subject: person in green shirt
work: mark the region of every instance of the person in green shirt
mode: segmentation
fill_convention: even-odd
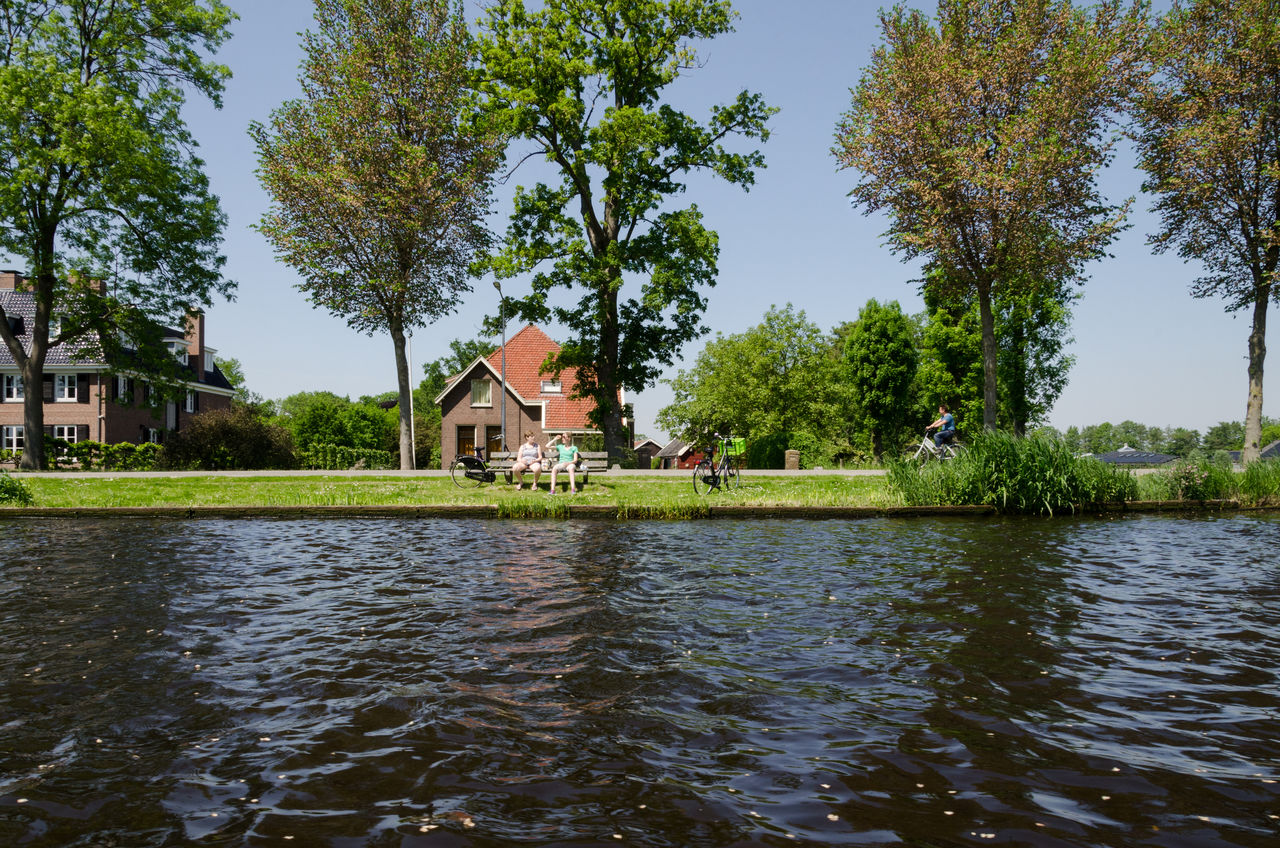
[[[578,446],[572,445],[572,438],[569,433],[562,433],[557,439],[553,439],[548,448],[556,453],[558,460],[552,467],[550,486],[551,494],[556,494],[557,473],[567,471],[569,478],[569,493],[577,493],[575,472],[582,459]]]

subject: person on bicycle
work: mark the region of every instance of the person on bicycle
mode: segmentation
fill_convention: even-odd
[[[554,438],[549,447],[555,450],[559,461],[554,464],[551,469],[551,494],[556,494],[556,480],[558,472],[567,471],[569,478],[569,492],[575,494],[577,490],[575,476],[575,472],[582,459],[579,449],[572,442],[572,436],[568,433],[562,433],[558,443]]]
[[[525,436],[525,441],[519,448],[516,462],[512,467],[512,473],[517,481],[517,490],[523,489],[523,474],[527,471],[531,471],[534,476],[532,487],[537,490],[540,475],[542,471],[544,458],[542,446],[537,442],[534,431],[526,431]]]
[[[941,448],[943,444],[953,442],[957,434],[954,416],[950,413],[946,404],[940,404],[939,409],[939,418],[926,427],[926,433],[937,428],[939,430],[933,437],[936,448]]]

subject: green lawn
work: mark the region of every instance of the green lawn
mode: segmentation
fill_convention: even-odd
[[[596,474],[585,488],[571,496],[562,487],[556,496],[549,495],[545,480],[539,491],[519,490],[502,483],[461,490],[446,477],[334,476],[229,477],[225,476],[86,478],[70,473],[64,476],[24,478],[39,508],[156,507],[193,507],[386,506],[467,506],[496,505],[503,514],[546,515],[562,514],[569,505],[598,505],[618,508],[624,514],[682,515],[696,513],[708,505],[884,507],[897,505],[881,477],[744,475],[741,489],[700,496],[693,491],[690,477],[654,477]]]

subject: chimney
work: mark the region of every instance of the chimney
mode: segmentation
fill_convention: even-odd
[[[204,369],[205,337],[205,317],[203,311],[197,310],[187,314],[185,321],[185,335],[188,347],[188,353],[196,371],[200,374]]]
[[[17,271],[11,270],[0,270],[0,290],[17,290],[20,284],[24,283],[24,278]]]

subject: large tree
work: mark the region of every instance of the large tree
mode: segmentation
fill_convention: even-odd
[[[712,432],[729,432],[752,441],[768,435],[806,433],[821,441],[832,441],[848,418],[848,374],[843,361],[830,355],[831,340],[801,312],[788,305],[781,309],[771,307],[760,324],[736,335],[718,335],[706,344],[689,370],[681,370],[669,382],[674,392],[673,402],[658,412],[657,421],[664,429],[691,442],[703,442]]]
[[[704,289],[716,282],[717,234],[705,228],[697,206],[667,209],[667,199],[683,191],[688,172],[705,169],[747,188],[764,161],[758,152],[733,153],[723,145],[730,136],[765,139],[769,110],[758,95],[742,92],[730,105],[713,107],[704,125],[662,101],[663,90],[697,62],[692,42],[730,32],[733,13],[728,0],[546,0],[531,11],[522,0],[497,0],[488,10],[481,39],[485,94],[494,113],[552,167],[554,181],[518,191],[505,245],[491,265],[499,279],[532,272],[532,294],[514,306],[529,321],[553,318],[573,334],[551,366],[577,368],[576,396],[592,398],[607,452],[615,455],[624,440],[622,390],[639,391],[652,384],[685,343],[703,334]],[[558,286],[579,293],[577,303],[553,304],[550,297]],[[623,293],[629,277],[639,278],[639,289]]]
[[[844,348],[844,356],[850,367],[850,378],[855,410],[860,424],[870,432],[873,455],[878,462],[882,459],[887,441],[904,431],[909,424],[913,388],[919,357],[913,326],[896,301],[882,304],[873,299],[863,307]]]
[[[852,107],[839,124],[834,152],[842,168],[856,169],[860,177],[850,196],[868,212],[888,212],[890,246],[910,259],[923,258],[958,295],[972,295],[978,303],[982,340],[984,426],[998,426],[998,378],[995,297],[1035,280],[1082,280],[1085,263],[1101,256],[1122,227],[1124,207],[1109,206],[1096,188],[1096,175],[1111,159],[1115,139],[1107,131],[1132,88],[1142,56],[1143,9],[1122,12],[1120,0],[1104,0],[1088,15],[1066,0],[939,0],[937,27],[923,13],[898,6],[881,14],[883,40],[853,94]]]
[[[405,343],[411,331],[455,310],[459,295],[470,290],[470,265],[490,245],[484,219],[489,209],[494,172],[502,160],[502,144],[475,112],[469,78],[473,48],[459,4],[443,0],[316,0],[316,31],[305,33],[301,98],[284,104],[272,114],[269,127],[257,123],[250,129],[258,148],[261,179],[274,203],[259,225],[281,257],[302,275],[300,287],[314,303],[347,320],[352,329],[371,335],[385,331],[392,340],[398,388],[401,469],[415,467],[410,411],[412,386]]]
[[[1153,37],[1156,73],[1137,99],[1138,144],[1141,164],[1149,175],[1143,189],[1155,194],[1163,228],[1151,238],[1158,250],[1176,249],[1184,259],[1201,261],[1207,272],[1191,286],[1195,297],[1225,297],[1228,311],[1251,309],[1252,317],[1248,339],[1248,393],[1242,461],[1258,460],[1261,442],[1266,321],[1269,304],[1280,298],[1276,274],[1280,259],[1280,4],[1274,0],[1194,0],[1175,4]]]
[[[49,350],[60,345],[92,349],[116,361],[124,337],[139,346],[161,322],[174,323],[210,302],[214,292],[229,296],[235,285],[221,276],[224,259],[218,252],[225,220],[180,113],[189,88],[218,104],[229,70],[207,59],[227,37],[233,15],[220,0],[157,0],[145,3],[110,0],[3,0],[0,9],[0,252],[27,264],[27,284],[35,309],[29,348],[24,350],[0,307],[0,335],[20,369],[25,390],[23,469],[44,466],[42,380]]]

